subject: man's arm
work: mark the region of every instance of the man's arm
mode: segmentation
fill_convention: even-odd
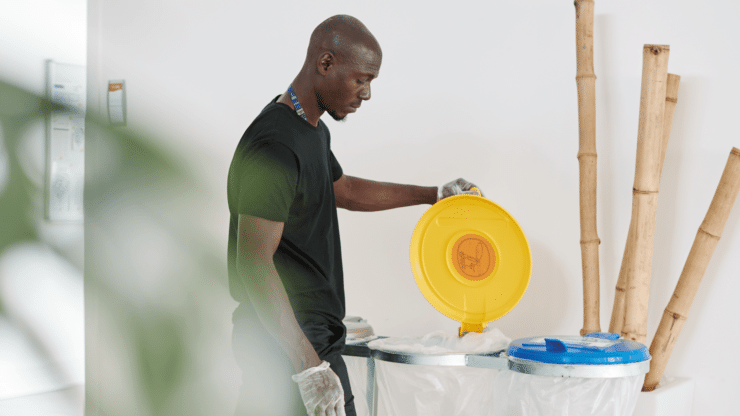
[[[337,207],[355,211],[378,211],[401,207],[424,204],[433,204],[437,202],[438,186],[427,187],[379,182],[358,178],[346,175],[342,175],[334,184],[334,190]]]
[[[255,309],[262,324],[290,358],[297,374],[308,368],[319,366],[322,362],[301,329],[296,320],[286,292],[274,265],[273,256],[276,251],[282,235],[284,223],[271,221],[247,215],[239,215],[237,249],[237,273],[245,284],[251,302]]]

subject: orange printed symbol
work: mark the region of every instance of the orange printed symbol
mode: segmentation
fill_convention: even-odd
[[[475,281],[483,280],[493,272],[495,264],[495,252],[490,242],[485,238],[479,235],[473,234],[467,234],[458,239],[453,248],[452,255],[452,260],[456,270],[464,277],[470,280]]]

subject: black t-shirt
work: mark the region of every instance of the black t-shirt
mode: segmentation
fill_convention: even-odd
[[[315,127],[303,119],[289,106],[276,102],[277,98],[268,104],[247,129],[237,146],[228,174],[227,193],[230,216],[228,255],[229,286],[232,297],[243,305],[250,303],[244,283],[236,273],[236,250],[239,213],[284,223],[283,235],[273,259],[300,326],[310,322],[340,326],[345,313],[345,305],[341,251],[333,183],[342,176],[342,169],[331,151],[329,130],[322,121]]]

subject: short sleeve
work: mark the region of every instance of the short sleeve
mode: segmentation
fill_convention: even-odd
[[[332,181],[335,182],[339,179],[340,179],[343,174],[343,171],[341,166],[335,157],[332,151],[330,149],[330,163],[332,175]]]
[[[238,213],[249,215],[277,222],[286,222],[289,216],[290,208],[295,197],[299,172],[295,155],[284,145],[273,143],[265,143],[246,153],[240,162],[238,176],[239,180],[238,189]]]

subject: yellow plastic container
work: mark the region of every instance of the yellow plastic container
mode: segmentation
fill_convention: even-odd
[[[512,216],[497,204],[481,196],[471,195],[456,195],[437,202],[420,219],[414,231],[411,242],[410,257],[413,272],[416,282],[426,299],[443,314],[461,323],[460,333],[484,331],[488,323],[505,315],[519,302],[527,288],[531,273],[531,252],[526,238],[520,226]]]

